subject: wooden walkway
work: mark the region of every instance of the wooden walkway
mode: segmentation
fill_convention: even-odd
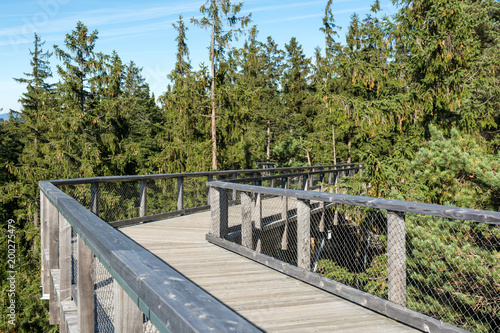
[[[350,302],[257,263],[207,242],[204,235],[209,231],[210,211],[193,214],[160,221],[126,227],[119,229],[124,233],[245,318],[266,332],[415,332],[416,330]]]

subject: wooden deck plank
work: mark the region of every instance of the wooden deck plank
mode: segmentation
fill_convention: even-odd
[[[257,326],[268,332],[354,332],[364,331],[377,332],[415,332],[416,330],[319,289],[209,243],[204,239],[209,227],[209,212],[202,212],[166,220],[126,227],[119,229],[124,233],[166,262],[182,274]],[[230,208],[230,214],[238,214],[234,208]]]

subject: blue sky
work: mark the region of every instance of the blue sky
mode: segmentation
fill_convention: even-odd
[[[115,49],[124,62],[134,61],[138,66],[143,68],[143,74],[156,96],[164,92],[168,83],[167,74],[173,69],[175,62],[176,44],[175,40],[176,34],[172,25],[182,13],[188,26],[187,36],[192,64],[195,69],[202,62],[208,63],[209,33],[188,23],[190,17],[199,17],[199,8],[206,0],[144,0],[140,1],[124,0],[18,0],[16,1],[2,1],[0,5],[0,54],[2,67],[0,74],[0,113],[6,112],[10,109],[19,110],[20,106],[17,101],[25,90],[24,86],[15,82],[12,78],[23,77],[23,73],[30,71],[30,60],[29,51],[32,46],[34,31],[46,42],[44,49],[52,51],[54,43],[63,47],[65,35],[73,30],[78,20],[89,26],[89,30],[99,30],[99,36],[95,50],[109,54]],[[244,0],[243,13],[252,13],[252,24],[257,25],[259,32],[258,39],[264,41],[270,35],[282,48],[294,36],[302,46],[307,56],[313,57],[315,47],[324,45],[323,34],[319,31],[327,0]],[[356,12],[362,18],[368,13],[373,0],[334,0],[333,7],[336,23],[342,27],[341,33],[342,39],[348,27],[352,14]],[[390,0],[381,0],[382,14],[392,15],[396,10]],[[51,57],[52,72],[56,72],[57,58]]]

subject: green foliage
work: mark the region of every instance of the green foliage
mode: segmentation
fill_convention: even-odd
[[[203,18],[191,22],[211,31],[210,66],[193,67],[189,58],[187,30],[181,15],[174,26],[177,33],[177,61],[169,77],[171,84],[156,102],[136,63],[124,63],[116,51],[109,55],[98,52],[98,31],[91,32],[81,21],[66,37],[64,45],[53,47],[58,60],[59,83],[49,85],[51,52],[44,50],[40,37],[35,35],[29,71],[15,81],[27,86],[21,98],[22,109],[13,120],[0,124],[0,213],[3,222],[15,216],[19,225],[19,260],[23,264],[20,331],[49,331],[44,305],[38,299],[38,180],[143,173],[249,168],[264,160],[287,166],[352,161],[365,163],[363,173],[341,181],[336,188],[342,192],[499,211],[500,207],[500,130],[499,1],[464,1],[394,0],[400,8],[394,18],[380,17],[380,2],[375,0],[370,13],[363,18],[353,14],[344,43],[338,40],[334,1],[327,1],[321,31],[324,35],[324,54],[318,48],[314,58],[307,57],[295,37],[281,50],[271,37],[259,42],[257,27],[251,28],[242,48],[231,48],[228,43],[242,35],[251,18],[240,14],[243,4],[229,1],[207,0],[200,9]],[[498,229],[436,219],[408,218],[408,246],[410,274],[409,306],[459,325],[469,322],[477,331],[488,331],[481,317],[498,320],[492,298],[477,299],[477,293],[498,280],[498,259],[493,244],[498,244]],[[361,272],[324,259],[318,262],[324,274],[382,297],[387,297],[386,254],[377,254]],[[104,217],[110,221],[137,215],[138,200],[127,194],[138,191],[136,186],[102,188],[103,210],[121,212]],[[174,182],[148,186],[150,213],[175,208]],[[205,194],[201,179],[185,185],[187,207],[197,205]],[[365,225],[366,211],[352,213],[358,226],[383,245],[385,236]],[[89,201],[88,189],[78,186],[66,189],[87,206]],[[460,303],[453,307],[445,299],[452,296]],[[464,315],[461,309],[475,308]]]

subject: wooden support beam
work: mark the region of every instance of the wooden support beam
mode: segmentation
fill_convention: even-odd
[[[184,187],[183,185],[184,181],[184,177],[178,177],[177,180],[177,210],[182,210],[184,206]]]
[[[255,231],[255,251],[259,253],[262,251],[262,205],[261,194],[259,193],[254,193],[253,219],[254,223]]]
[[[311,207],[308,200],[297,199],[297,266],[303,269],[307,270],[311,270],[311,251],[310,228],[310,215]]]
[[[55,269],[59,269],[59,214],[55,206],[51,202],[47,201],[47,210],[48,236],[49,262],[49,272]],[[49,318],[49,322],[51,325],[55,325],[59,323],[59,317],[60,311],[56,293],[55,292],[55,287],[53,284],[52,278],[49,278],[49,294],[50,292],[49,309],[50,314]]]
[[[140,183],[140,217],[143,217],[147,215],[147,185],[146,180],[141,180]]]
[[[388,218],[388,299],[393,302],[399,305],[406,306],[406,267],[405,222],[404,213],[392,211],[388,211],[387,220]]]
[[[207,205],[210,205],[210,187],[207,186]],[[208,175],[207,178],[207,182],[209,182],[213,181],[213,177],[212,175]]]
[[[228,225],[228,209],[227,190],[220,188],[210,187],[210,200],[211,220],[210,233],[215,236],[223,238],[227,235]]]
[[[78,248],[78,268],[77,277],[78,285],[77,283],[78,305],[78,327],[80,333],[94,333],[94,324],[95,320],[94,313],[94,283],[93,279],[94,261],[94,256],[91,250],[87,246],[82,239],[78,236],[77,246]]]
[[[252,222],[252,218],[251,214],[252,208],[252,200],[249,192],[241,192],[241,214],[242,218],[241,227],[241,245],[248,248],[253,249],[253,241]]]
[[[114,300],[115,304],[114,309],[114,332],[133,333],[143,333],[143,314],[136,303],[130,298],[118,283],[114,280]]]
[[[325,175],[324,173],[320,173],[319,177],[319,181],[321,185],[320,186],[320,192],[323,192],[324,190],[324,181]]]
[[[288,210],[288,198],[287,196],[283,196],[281,197],[282,207],[282,219],[284,222],[284,228],[282,237],[281,242],[281,250],[288,250],[288,233],[289,229]],[[282,181],[282,188],[284,189],[288,189],[288,178],[283,176]]]
[[[41,276],[43,291],[43,295],[49,294],[49,290],[50,270],[47,264],[45,253],[48,249],[49,244],[48,215],[48,200],[45,195],[41,190],[40,193],[40,207],[41,239]]]
[[[237,200],[237,192],[238,191],[234,190],[232,192],[232,200],[233,202]],[[232,175],[232,179],[235,180],[237,179],[237,173],[233,173]]]
[[[72,287],[72,283],[71,279],[72,269],[71,252],[72,248],[71,239],[71,226],[60,212],[59,215],[59,254],[60,282],[60,297],[59,302],[65,301],[71,299]]]
[[[91,183],[91,210],[95,215],[99,216],[99,198],[100,194],[99,187],[99,183],[94,183]]]

